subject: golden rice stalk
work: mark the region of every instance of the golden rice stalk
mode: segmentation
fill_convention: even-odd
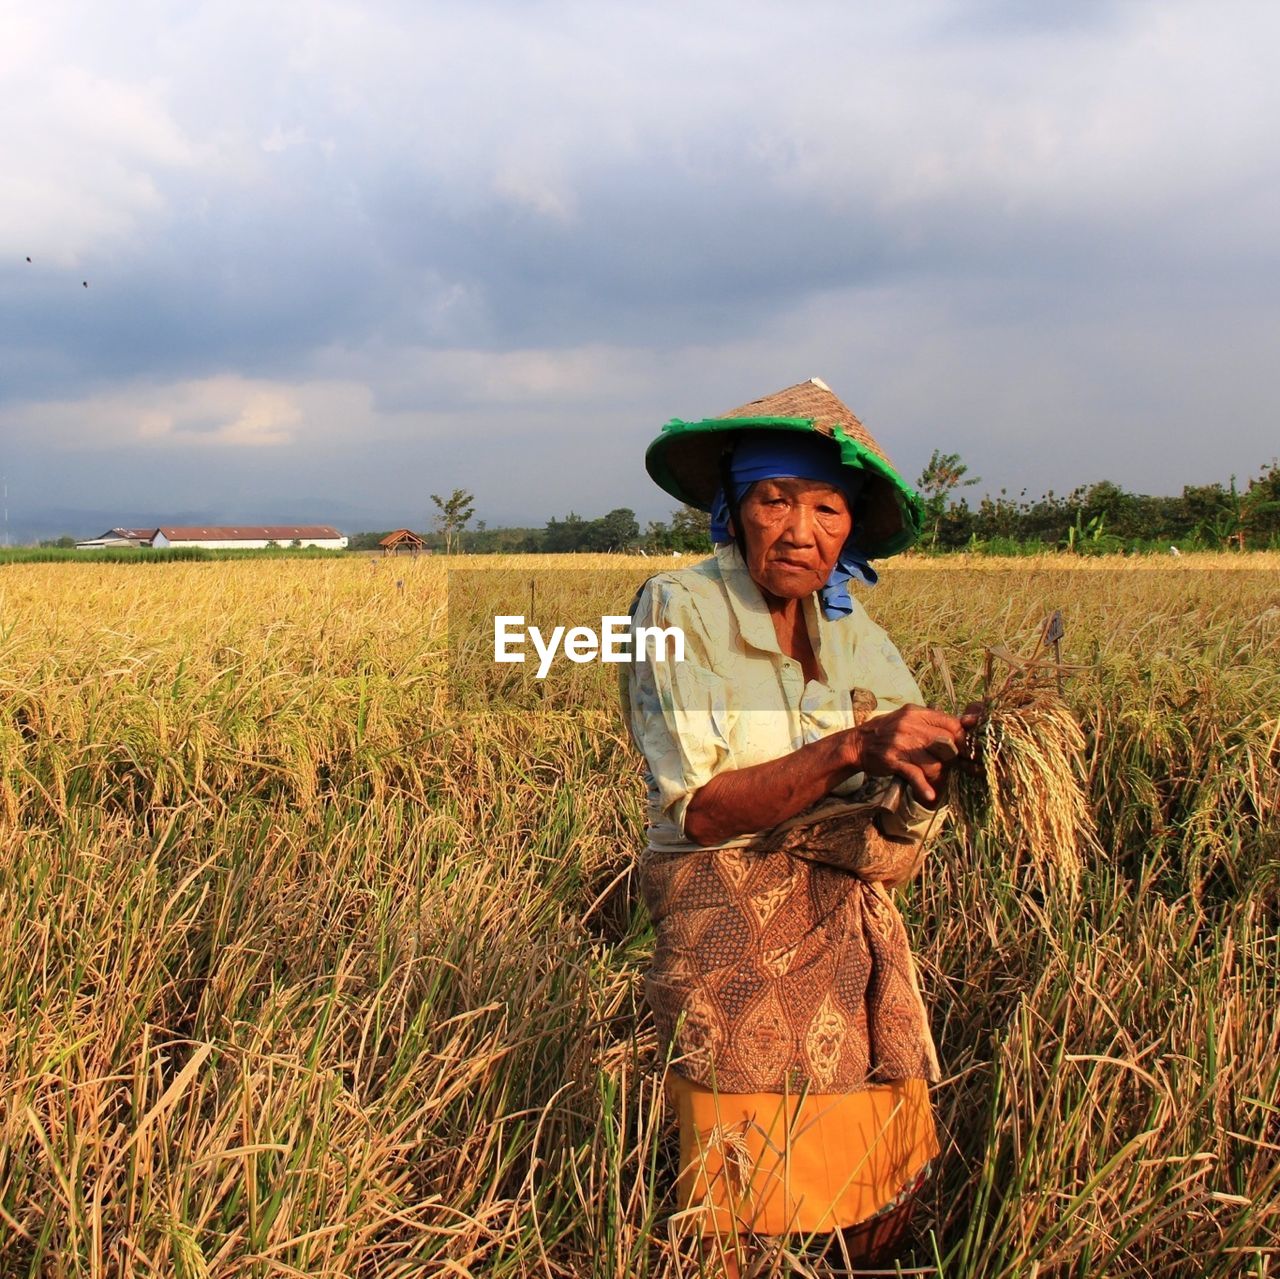
[[[1087,856],[1099,849],[1093,814],[1087,797],[1083,759],[1085,740],[1081,727],[1054,684],[1065,668],[1047,659],[1017,659],[1005,649],[994,649],[991,654],[1010,663],[1010,674],[996,690],[990,690],[990,660],[985,719],[972,735],[975,770],[955,775],[952,802],[969,839],[983,826],[1010,852],[1016,865],[1025,861],[1075,881]]]

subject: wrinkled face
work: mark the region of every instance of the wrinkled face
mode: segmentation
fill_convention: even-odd
[[[768,594],[783,599],[799,599],[823,587],[852,528],[852,517],[844,492],[820,481],[790,478],[757,481],[742,499],[739,512],[745,537],[738,539],[752,579]]]

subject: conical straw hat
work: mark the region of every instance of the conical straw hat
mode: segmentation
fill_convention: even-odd
[[[708,511],[720,482],[722,456],[740,432],[747,430],[793,430],[813,432],[831,438],[844,465],[866,473],[858,514],[862,526],[861,549],[871,558],[884,557],[905,549],[918,538],[923,518],[919,496],[895,471],[883,450],[852,411],[821,380],[814,378],[736,408],[717,417],[691,422],[672,419],[646,451],[646,470],[658,485],[679,500]]]

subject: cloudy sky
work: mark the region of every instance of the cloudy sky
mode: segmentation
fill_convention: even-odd
[[[46,3],[0,0],[0,452],[14,533],[100,533],[98,525],[184,519],[335,522],[348,531],[426,522],[430,493],[469,488],[491,526],[627,506],[652,519],[673,505],[643,474],[643,448],[666,418],[705,416],[815,374],[864,418],[909,479],[937,448],[961,453],[987,488],[1040,493],[1106,477],[1148,493],[1255,472],[1280,451],[1276,363],[1280,345],[1280,77],[1274,75],[1280,8],[1234,0],[951,0],[629,3],[546,0]]]

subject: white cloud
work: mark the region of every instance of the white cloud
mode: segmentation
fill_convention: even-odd
[[[307,141],[307,132],[305,128],[297,127],[286,129],[277,124],[272,130],[269,135],[262,139],[260,146],[263,151],[269,153],[278,153],[303,144]]]
[[[539,166],[514,162],[499,169],[493,177],[493,190],[500,197],[541,216],[565,223],[570,222],[574,216],[576,203],[573,193],[564,181],[554,179]]]
[[[14,439],[36,436],[62,451],[99,450],[104,447],[183,450],[198,449],[276,448],[296,444],[306,417],[298,388],[229,375],[167,384],[119,387],[77,400],[10,406],[0,412],[0,422]]]
[[[856,6],[819,4],[783,15],[766,2],[728,6],[429,5],[377,7],[333,0],[323,5],[284,4],[270,18],[245,3],[200,4],[166,22],[85,20],[83,10],[53,3],[27,19],[0,76],[0,107],[12,126],[0,138],[0,244],[15,250],[34,234],[66,254],[137,227],[167,205],[170,178],[199,166],[198,187],[218,176],[244,186],[248,206],[265,179],[262,161],[319,139],[339,181],[416,177],[433,185],[433,197],[461,210],[496,198],[555,222],[575,219],[585,185],[632,169],[660,183],[722,180],[726,208],[749,206],[751,192],[738,184],[762,179],[828,207],[872,210],[889,222],[931,211],[951,222],[1033,215],[1102,220],[1146,218],[1236,177],[1271,153],[1270,124],[1280,109],[1280,84],[1265,62],[1280,30],[1280,12],[1258,5],[1171,3],[1099,7],[1078,24],[1001,31],[985,5],[971,35],[952,4],[910,4],[883,15]]]
[[[167,208],[162,186],[167,174],[190,171],[207,157],[175,121],[156,83],[133,82],[55,57],[49,62],[8,62],[0,74],[0,115],[7,123],[0,135],[0,252],[32,256],[38,262],[67,267],[129,234]],[[28,31],[28,45],[40,44]]]
[[[1262,165],[1276,179],[1272,122],[1280,112],[1280,81],[1268,70],[1269,52],[1280,35],[1280,10],[1244,3],[1208,10],[1192,3],[1118,5],[1109,21],[1056,30],[930,39],[897,31],[890,42],[849,60],[843,92],[824,76],[797,77],[763,128],[761,145],[774,156],[777,179],[834,202],[868,202],[897,216],[922,209],[977,226],[984,212],[1001,223],[1030,216],[1118,228],[1144,222],[1160,235],[1179,222],[1182,210],[1200,211],[1205,194]]]
[[[509,410],[518,414],[520,407],[617,403],[652,385],[659,358],[653,351],[601,344],[564,348],[524,348],[506,351],[416,346],[374,347],[359,349],[330,348],[318,354],[315,364],[367,385],[376,386],[387,400],[397,404],[413,402],[447,411],[461,408]]]

